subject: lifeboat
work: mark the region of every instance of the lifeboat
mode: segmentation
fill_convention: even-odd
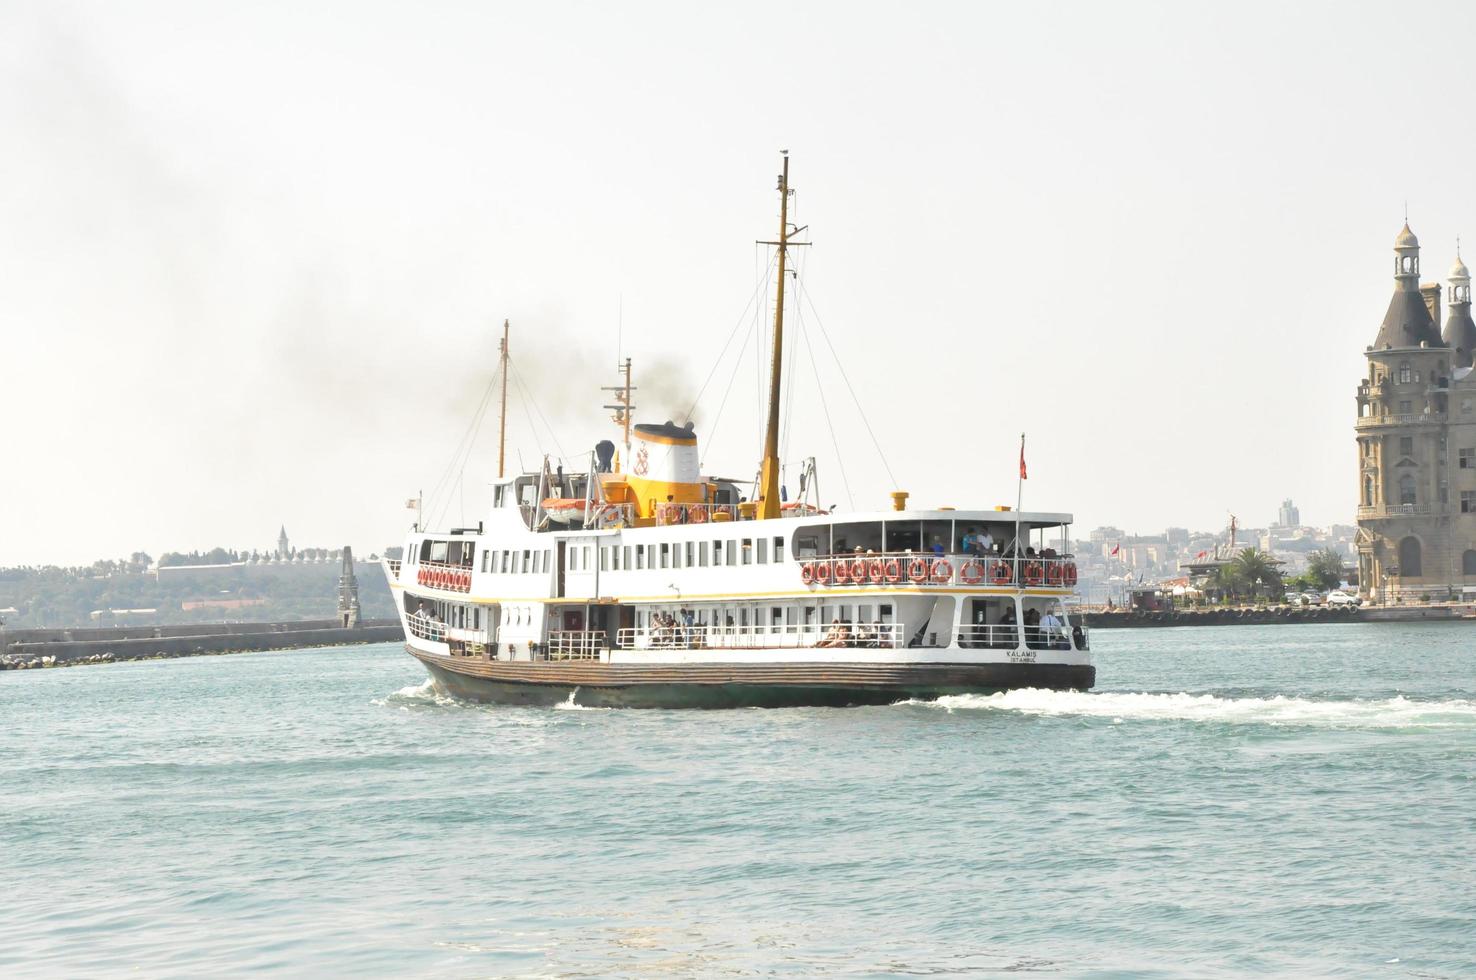
[[[584,521],[586,502],[584,498],[567,498],[558,497],[542,500],[542,508],[552,522],[563,524],[569,524]]]

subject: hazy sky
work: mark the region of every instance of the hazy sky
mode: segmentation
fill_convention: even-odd
[[[893,486],[828,351],[822,324],[860,397],[891,472],[919,506],[1013,503],[1018,433],[1029,432],[1027,508],[1075,511],[1081,530],[1110,521],[1132,531],[1268,522],[1288,495],[1309,523],[1351,522],[1355,504],[1353,394],[1392,287],[1390,249],[1407,201],[1429,279],[1445,275],[1461,229],[1476,243],[1476,144],[1468,98],[1476,20],[1471,5],[907,4],[84,3],[0,1],[0,315],[4,344],[0,564],[83,561],[134,551],[269,547],[283,522],[297,544],[378,549],[398,541],[412,516],[403,501],[442,478],[495,366],[495,336],[508,316],[521,377],[555,433],[530,428],[517,386],[510,402],[510,451],[532,466],[542,449],[577,456],[608,434],[598,384],[613,384],[619,319],[647,421],[679,416],[718,363],[696,415],[708,470],[745,478],[755,471],[761,401],[750,301],[767,257],[753,243],[776,232],[779,149],[791,150],[797,214],[816,244],[804,255],[804,329],[792,314],[794,403],[787,460],[818,456],[824,502],[880,509]],[[496,465],[495,408],[454,491],[441,493],[446,522],[475,521]]]

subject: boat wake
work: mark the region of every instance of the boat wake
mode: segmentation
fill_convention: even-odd
[[[992,695],[961,695],[944,697],[932,702],[911,701],[906,704],[925,705],[951,712],[962,710],[986,710],[1012,712],[1034,716],[1071,716],[1110,719],[1114,722],[1164,720],[1215,723],[1367,729],[1425,728],[1476,728],[1476,701],[1461,699],[1418,701],[1399,696],[1385,699],[1353,700],[1321,700],[1280,696],[1265,698],[1225,698],[1209,694],[1053,691],[1041,689],[1020,689]]]
[[[406,686],[382,698],[372,699],[371,704],[383,707],[398,707],[402,710],[410,710],[417,707],[445,707],[458,706],[465,703],[438,690],[433,680],[427,678],[422,684]]]

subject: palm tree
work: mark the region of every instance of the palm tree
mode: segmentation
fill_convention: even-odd
[[[1306,575],[1315,582],[1318,587],[1324,590],[1333,590],[1341,584],[1343,573],[1343,558],[1337,551],[1331,548],[1327,548],[1310,553]]]
[[[1279,595],[1282,590],[1282,579],[1276,563],[1269,555],[1254,548],[1247,547],[1239,552],[1228,567],[1233,569],[1233,576],[1249,587],[1251,596],[1254,599],[1263,585],[1268,595]]]

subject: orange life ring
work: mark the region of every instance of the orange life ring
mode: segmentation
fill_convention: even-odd
[[[908,567],[908,578],[914,583],[921,583],[927,579],[929,571],[929,563],[922,558],[918,557],[911,560]]]
[[[960,569],[959,577],[962,583],[968,585],[978,585],[983,581],[985,574],[983,567],[980,562],[971,559],[965,562]]]
[[[1032,585],[1037,585],[1041,584],[1042,578],[1042,567],[1040,561],[1030,561],[1025,566],[1023,572],[1023,576],[1027,584]]]
[[[1011,568],[1009,564],[1003,561],[995,561],[992,566],[990,573],[992,582],[997,585],[1003,585],[1009,583],[1012,577]]]
[[[467,570],[463,570],[461,580],[463,591],[470,591],[471,583],[471,572]]]
[[[887,583],[897,583],[901,578],[901,570],[900,561],[895,558],[886,560],[884,568],[884,578]]]
[[[953,570],[950,562],[944,558],[936,558],[931,564],[931,579],[936,583],[944,583],[948,582],[952,575]]]
[[[884,562],[879,558],[872,558],[868,564],[868,576],[873,583],[881,584],[884,580]]]
[[[662,524],[676,524],[679,514],[679,506],[673,502],[667,502],[660,505],[657,510],[658,522]]]
[[[1064,567],[1063,581],[1065,585],[1073,587],[1078,583],[1078,573],[1077,568],[1074,562],[1067,562]]]
[[[815,570],[812,562],[804,562],[801,567],[801,577],[803,584],[808,586],[813,584],[815,577]]]
[[[697,505],[689,509],[688,522],[692,524],[702,524],[707,522],[708,518],[707,508],[705,506]]]
[[[827,560],[823,560],[815,563],[815,569],[814,574],[816,582],[822,585],[828,584],[832,576],[831,562]]]
[[[1046,568],[1046,580],[1048,584],[1055,585],[1060,585],[1063,578],[1063,570],[1060,561],[1051,561]]]
[[[858,557],[851,561],[851,575],[852,581],[856,584],[866,584],[867,582],[869,569],[867,559]]]
[[[850,567],[849,562],[845,559],[839,559],[834,562],[834,581],[838,584],[843,584],[849,582],[850,578]]]

